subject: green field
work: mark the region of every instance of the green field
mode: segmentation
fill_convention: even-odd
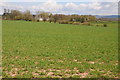
[[[2,28],[3,37],[2,41],[3,45],[2,62],[3,74],[3,78],[34,78],[32,77],[41,78],[66,78],[70,77],[77,78],[96,78],[100,77],[113,78],[117,78],[118,76],[118,31],[117,22],[108,22],[108,27],[103,27],[87,26],[81,25],[61,24],[44,22],[14,21],[5,21],[3,20]]]

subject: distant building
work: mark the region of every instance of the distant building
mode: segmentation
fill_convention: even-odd
[[[49,21],[51,19],[47,18],[46,21]]]
[[[49,18],[42,18],[42,17],[38,15],[34,15],[34,19],[37,21],[44,21],[44,19],[47,21],[49,21]]]
[[[5,19],[10,19],[11,12],[12,11],[8,9],[4,9],[4,12],[2,16],[2,19],[7,20]]]
[[[40,16],[39,21],[43,21],[43,17],[42,19]]]

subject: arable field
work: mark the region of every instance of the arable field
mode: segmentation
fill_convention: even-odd
[[[66,78],[70,77],[77,78],[96,78],[100,77],[113,78],[117,78],[118,76],[118,31],[117,22],[108,22],[108,27],[103,27],[87,26],[81,25],[61,24],[44,22],[14,21],[3,21],[2,27],[3,39],[2,38],[3,47],[2,60],[3,78]]]

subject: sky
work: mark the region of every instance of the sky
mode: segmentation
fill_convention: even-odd
[[[0,14],[2,14],[4,8],[14,10],[19,10],[23,12],[27,10],[29,10],[34,14],[38,11],[43,11],[52,13],[57,14],[55,13],[60,14],[74,14],[89,15],[117,15],[118,13],[118,0],[84,0],[84,3],[83,0],[5,0],[3,1],[4,0],[0,1]]]
[[[61,2],[118,2],[120,0],[52,0],[50,1]],[[49,0],[47,0],[1,0],[0,2],[45,2]]]

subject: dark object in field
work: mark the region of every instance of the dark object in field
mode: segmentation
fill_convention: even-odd
[[[103,24],[103,27],[107,27],[107,24]]]
[[[49,20],[50,23],[52,23],[52,20]]]
[[[39,22],[39,20],[36,21]]]
[[[88,26],[91,26],[90,22],[89,24],[88,22]]]
[[[44,22],[47,21],[45,18],[43,20]]]
[[[27,21],[31,21],[33,20],[29,20]]]

